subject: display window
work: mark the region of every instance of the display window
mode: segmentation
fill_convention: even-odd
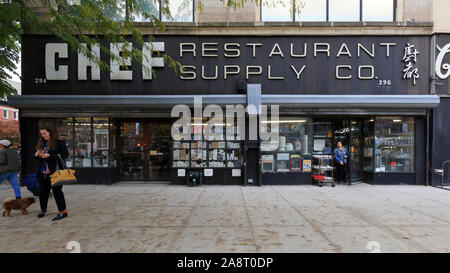
[[[269,129],[271,123],[277,122],[279,129],[279,137],[278,141],[269,140],[265,141],[261,141],[260,150],[261,148],[261,156],[262,172],[286,173],[293,172],[300,172],[304,171],[309,172],[311,168],[304,169],[303,162],[304,160],[311,161],[311,146],[312,120],[307,118],[297,117],[280,117],[279,121],[267,121]]]
[[[330,122],[319,122],[315,121],[313,127],[313,153],[318,155],[322,154],[326,154],[328,155],[332,153],[333,131],[333,124]]]
[[[64,119],[57,119],[55,120],[56,126],[56,130],[58,134],[59,138],[65,141],[69,152],[69,156],[66,160],[66,164],[68,168],[73,167],[73,145],[74,141],[73,126],[73,119],[71,118],[66,118]]]
[[[93,150],[92,154],[93,160],[93,167],[108,167],[109,153],[109,141],[110,143],[109,134],[109,123],[108,118],[93,118]]]
[[[189,167],[190,159],[190,142],[188,141],[174,141],[173,144],[173,167],[178,168],[185,168]]]
[[[373,161],[374,155],[374,120],[373,118],[364,121],[363,130],[364,142],[363,163],[363,170],[366,172],[373,172],[374,170],[374,159]]]
[[[73,140],[74,142],[73,135],[73,118],[67,118],[63,119],[39,119],[39,128],[48,127],[56,131],[59,138],[65,141],[69,152],[69,156],[66,161],[66,165],[69,167],[73,167]]]
[[[84,117],[79,118],[39,119],[39,127],[47,126],[56,130],[59,138],[65,141],[69,152],[69,156],[66,160],[67,167],[75,167],[79,168],[88,167],[108,167],[115,166],[116,162],[112,157],[112,152],[115,148],[114,141],[114,137],[111,137],[111,125],[108,118]]]
[[[375,172],[414,172],[414,118],[400,117],[381,117],[375,119]]]
[[[191,158],[191,166],[200,168],[208,166],[207,165],[207,148],[208,142],[206,141],[192,141],[190,142],[191,146],[190,148]]]
[[[74,126],[75,132],[75,142],[74,151],[75,167],[92,167],[91,162],[91,118],[76,118]]]
[[[194,123],[194,121],[190,124],[191,132],[190,140],[173,141],[173,167],[176,168],[241,168],[243,165],[243,155],[242,142],[239,137],[241,128],[235,123],[234,125],[228,124],[216,124],[210,128],[213,135],[206,136],[205,132],[207,131],[208,119],[203,119],[201,123]],[[182,133],[182,127],[180,124],[179,132]]]

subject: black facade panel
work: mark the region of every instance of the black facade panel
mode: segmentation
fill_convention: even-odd
[[[178,185],[187,185],[187,174],[188,170],[186,168],[186,176],[180,177],[178,175],[177,169],[175,168],[171,168],[170,174],[170,178],[171,184]]]
[[[415,166],[416,178],[415,185],[426,185],[426,176],[425,178],[426,167],[426,119],[422,118],[415,118],[415,146],[414,151]]]
[[[209,177],[205,177],[203,174],[203,184],[208,185],[218,184],[221,185],[243,185],[243,177],[232,177],[232,169],[228,168],[214,168],[213,171],[213,176]],[[242,171],[241,170],[241,175],[243,175]]]
[[[101,184],[110,185],[117,182],[118,180],[116,168],[74,168],[78,182],[81,184]]]
[[[20,148],[21,152],[22,175],[36,173],[38,168],[38,160],[34,157],[35,149],[39,136],[39,118],[20,118],[20,130],[21,144]]]
[[[185,171],[186,176],[179,177],[176,168],[172,168],[171,173],[171,184],[178,185],[187,185],[188,179],[188,174],[190,170],[200,170],[202,175],[202,184],[207,185],[243,185],[243,173],[241,169],[241,177],[232,177],[232,168],[213,168],[213,177],[204,177],[204,169],[186,168]]]
[[[435,109],[432,110],[432,132],[431,155],[431,165],[433,169],[441,169],[443,161],[450,160],[450,97],[441,97],[441,101],[439,106]],[[440,185],[442,177],[436,174],[432,173],[432,185]]]
[[[292,173],[263,173],[262,176],[262,185],[311,185],[312,183],[312,174],[310,173],[294,173],[290,172]]]
[[[374,182],[374,172],[371,172],[363,171],[362,177],[362,181],[369,184],[373,184]]]
[[[400,184],[415,185],[416,183],[416,174],[414,173],[375,173],[374,176],[374,183],[372,184],[385,185],[402,185]]]

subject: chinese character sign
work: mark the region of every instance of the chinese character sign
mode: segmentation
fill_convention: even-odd
[[[402,59],[405,64],[405,68],[403,70],[403,79],[413,79],[413,85],[416,85],[416,79],[420,78],[419,77],[418,68],[414,67],[414,65],[417,61],[417,56],[419,52],[415,47],[415,45],[408,43],[407,42],[407,46],[404,49],[404,54],[403,59]]]

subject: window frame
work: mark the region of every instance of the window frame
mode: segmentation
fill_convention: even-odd
[[[392,22],[396,22],[396,17],[397,1],[399,0],[392,0],[393,4],[393,11]],[[372,22],[370,21],[364,21],[363,18],[363,1],[365,0],[360,0],[360,21],[363,22]],[[382,22],[384,21],[379,21]]]
[[[363,0],[359,0],[360,4],[359,9],[359,21],[348,21],[351,22],[371,22],[369,21],[363,21]],[[316,21],[319,22],[330,22],[329,18],[330,12],[330,0],[326,0],[326,21]],[[397,1],[399,0],[392,0],[393,6],[393,18],[392,22],[396,22],[397,18],[396,19]],[[263,18],[263,14],[262,1],[264,0],[260,0],[260,22],[272,22],[270,21],[264,21]],[[282,21],[285,22],[296,22],[296,12],[295,9],[292,13],[291,20],[289,21]],[[292,2],[294,9],[296,5],[296,1],[302,1],[300,0],[291,0],[291,4]],[[298,21],[298,22],[302,22],[303,21]],[[192,1],[195,2],[195,0]],[[195,22],[195,17],[194,20]]]
[[[388,174],[409,173],[416,173],[416,140],[417,142],[416,135],[416,118],[407,116],[407,117],[402,116],[396,117],[398,116],[375,116],[374,118],[373,133],[374,138],[373,155],[373,163],[372,161],[373,167],[373,174]],[[376,150],[378,146],[375,141],[375,139],[377,135],[377,120],[381,120],[385,119],[387,120],[391,119],[393,120],[397,118],[406,118],[412,120],[413,124],[411,133],[413,137],[412,146],[411,161],[410,170],[408,171],[377,171],[376,152]]]
[[[9,110],[4,108],[2,112],[2,118],[5,119],[9,119]],[[5,115],[6,112],[6,117]]]
[[[113,167],[112,164],[113,159],[111,153],[115,151],[115,147],[114,147],[112,138],[113,136],[112,132],[113,128],[112,119],[109,117],[99,116],[95,116],[85,117],[80,116],[76,117],[72,117],[50,118],[41,118],[38,122],[41,120],[46,120],[50,123],[52,128],[57,129],[57,124],[58,120],[66,119],[70,121],[71,125],[69,130],[71,130],[72,136],[72,142],[73,144],[71,149],[72,153],[72,156],[70,161],[72,168],[82,169],[83,168],[109,168]],[[90,127],[89,131],[90,135],[90,160],[91,167],[79,166],[75,166],[75,153],[77,141],[76,140],[76,133],[75,124],[77,118],[90,118]],[[95,134],[94,129],[94,119],[103,119],[107,120],[108,126],[108,167],[94,167],[93,147]]]
[[[112,125],[110,117],[92,116],[91,119],[91,164],[92,168],[110,168],[111,166],[111,137],[112,131],[111,129]],[[108,125],[107,126],[107,147],[106,152],[107,150],[107,167],[100,166],[95,166],[94,161],[94,142],[96,142],[96,138],[95,129],[95,125],[94,121],[97,120],[106,120]],[[98,151],[98,147],[97,147],[95,151]]]
[[[309,150],[309,153],[307,153],[301,149],[301,170],[292,170],[291,165],[288,171],[279,171],[278,161],[278,154],[289,154],[289,165],[291,159],[291,155],[296,154],[300,154],[299,150],[279,150],[279,146],[274,150],[262,150],[263,141],[259,143],[259,148],[260,172],[262,175],[267,174],[293,174],[297,173],[304,174],[312,174],[312,169],[309,171],[303,169],[303,160],[309,160],[312,162],[314,131],[314,118],[309,115],[280,115],[278,124],[279,128],[279,137],[283,136],[286,137],[286,143],[290,133],[296,133],[297,136],[301,134],[299,131],[290,131],[287,135],[282,129],[281,123],[287,123],[291,125],[300,124],[305,127],[305,133],[302,135],[307,135],[309,139],[306,144]],[[272,171],[263,171],[263,157],[268,155],[272,155]],[[296,122],[291,120],[305,120],[302,122]],[[305,158],[306,154],[310,154],[309,158]]]
[[[125,17],[125,21],[132,22],[140,22],[138,21],[130,20],[130,14],[128,8],[128,6],[126,6]],[[195,22],[195,1],[197,0],[192,0],[192,21],[185,21],[188,22]],[[158,18],[161,22],[162,20],[162,15],[161,4],[161,0],[158,0],[159,6],[158,14]],[[165,23],[171,23],[175,21],[173,21],[162,21]]]

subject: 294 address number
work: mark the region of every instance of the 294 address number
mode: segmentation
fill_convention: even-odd
[[[35,78],[34,81],[35,84],[39,84],[46,83],[46,79],[44,78]]]

